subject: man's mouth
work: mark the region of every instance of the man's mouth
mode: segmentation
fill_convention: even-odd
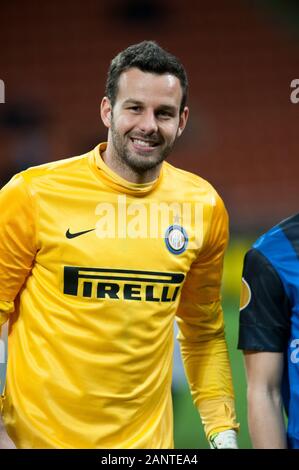
[[[143,139],[131,137],[131,140],[135,148],[138,150],[138,149],[147,150],[149,151],[153,149],[159,145],[159,142],[152,140],[147,139]]]

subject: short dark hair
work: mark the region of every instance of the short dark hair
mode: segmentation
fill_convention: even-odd
[[[166,51],[153,41],[144,41],[140,43],[132,45],[119,53],[111,62],[108,72],[106,84],[106,95],[109,99],[113,108],[115,103],[118,91],[118,84],[121,73],[131,68],[135,67],[139,69],[143,72],[148,72],[161,75],[168,73],[178,78],[180,82],[182,90],[182,99],[180,108],[180,112],[182,112],[187,102],[188,82],[186,71],[180,61],[173,55]]]

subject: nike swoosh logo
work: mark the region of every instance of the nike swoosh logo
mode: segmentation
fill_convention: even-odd
[[[76,238],[77,237],[87,233],[96,230],[94,229],[95,228],[83,231],[72,233],[70,233],[69,228],[66,233],[67,234],[65,234],[68,239]]]

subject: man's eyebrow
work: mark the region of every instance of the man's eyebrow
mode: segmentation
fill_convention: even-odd
[[[164,104],[162,104],[157,107],[157,109],[158,111],[163,110],[163,111],[167,111],[175,113],[177,111],[177,107],[172,105]],[[142,106],[145,104],[141,101],[133,98],[128,98],[123,102],[123,106],[130,105],[135,105]]]
[[[136,105],[140,105],[144,104],[140,101],[133,98],[130,98],[126,99],[123,103],[123,105],[132,104]]]
[[[163,104],[159,106],[158,109],[159,110],[167,111],[171,112],[175,112],[177,111],[177,107],[172,105]]]

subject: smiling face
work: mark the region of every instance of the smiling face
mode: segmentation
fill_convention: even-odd
[[[105,96],[102,101],[101,112],[103,123],[109,128],[106,155],[106,163],[119,174],[125,178],[129,172],[140,175],[145,174],[153,180],[158,175],[161,164],[170,153],[177,138],[181,135],[186,124],[188,113],[187,106],[180,115],[180,108],[182,97],[182,91],[179,79],[171,74],[160,75],[141,71],[136,68],[131,68],[121,74],[119,80],[116,101],[112,109],[109,99]]]

